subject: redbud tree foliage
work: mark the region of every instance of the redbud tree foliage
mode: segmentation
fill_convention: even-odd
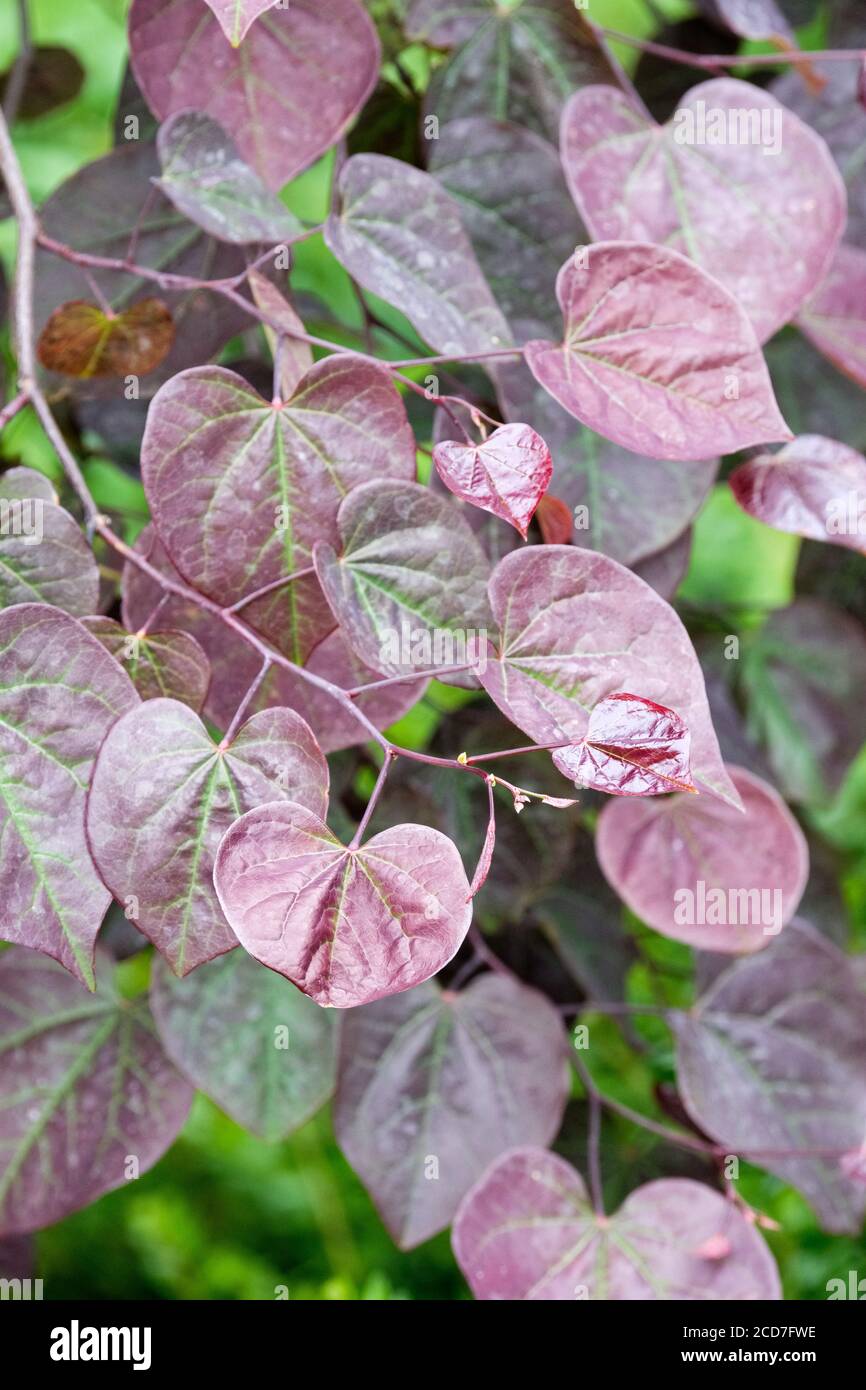
[[[17,232],[0,498],[0,1135],[0,1237],[33,1232],[142,1175],[177,1138],[197,1088],[253,1134],[277,1142],[330,1103],[336,1139],[403,1250],[451,1227],[454,1257],[477,1299],[771,1299],[783,1296],[775,1254],[788,1237],[748,1193],[791,1189],[826,1233],[857,1235],[866,1209],[866,974],[837,884],[851,856],[837,800],[866,735],[866,559],[866,117],[861,78],[865,40],[841,5],[821,7],[827,43],[818,56],[798,50],[796,4],[707,0],[670,45],[664,32],[629,56],[589,5],[559,0],[132,0],[113,148],[37,199],[18,160],[44,54],[28,32],[6,84],[0,165]],[[147,525],[105,492],[105,475],[143,485]],[[649,1084],[627,1105],[613,1083],[624,1056],[640,1057]],[[311,166],[328,172],[328,206],[312,218],[302,195]],[[41,471],[15,447],[25,423],[42,432]],[[771,40],[766,55],[736,60],[741,39]]]

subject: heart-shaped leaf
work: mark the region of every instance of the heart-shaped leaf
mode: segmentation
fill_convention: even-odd
[[[82,300],[69,302],[56,309],[42,330],[37,347],[40,362],[46,369],[81,378],[136,375],[145,375],[156,368],[168,354],[174,341],[174,326],[168,307],[158,299],[146,298],[135,303],[117,315],[110,316],[96,305]]]
[[[726,290],[678,252],[645,244],[608,241],[583,249],[580,265],[572,259],[561,268],[556,289],[564,320],[564,339],[561,345],[539,340],[525,345],[525,358],[536,380],[567,410],[602,435],[638,453],[669,459],[709,458],[755,444],[791,437],[776,405],[762,353],[744,311]]]
[[[337,141],[369,96],[379,72],[380,52],[376,29],[357,0],[329,0],[326,19],[317,0],[296,0],[262,14],[248,31],[241,47],[231,49],[215,16],[203,13],[200,0],[133,0],[128,23],[132,69],[150,107],[161,120],[191,107],[210,116],[230,131],[242,154],[271,189],[280,187]]]
[[[435,446],[433,460],[440,477],[451,492],[466,501],[501,518],[513,526],[524,539],[538,503],[549,485],[553,469],[550,452],[544,440],[527,425],[516,423],[498,427],[478,445],[464,445],[454,441],[445,441]]]
[[[468,899],[469,884],[455,844],[435,829],[407,824],[380,832],[360,848],[346,848],[319,818],[302,806],[279,801],[244,814],[225,834],[217,855],[214,880],[221,905],[240,942],[257,960],[284,975],[322,1006],[349,1008],[406,990],[429,979],[453,957],[466,935],[473,912]]]
[[[123,666],[143,700],[167,698],[182,702],[195,711],[200,712],[207,696],[211,675],[210,663],[204,651],[194,637],[183,631],[154,631],[143,635],[128,631],[119,623],[108,617],[96,616],[84,619],[84,625]]]
[[[279,0],[205,0],[217,19],[226,37],[233,47],[238,47],[244,39],[248,31],[259,16],[274,8]]]
[[[690,734],[682,719],[673,711],[641,697],[617,692],[600,701],[590,715],[586,736],[581,743],[553,752],[553,762],[562,773],[579,785],[616,795],[652,796],[675,791],[693,791],[689,762]]]
[[[335,257],[359,283],[405,313],[423,340],[438,352],[459,355],[506,348],[511,334],[486,282],[461,222],[457,206],[433,177],[398,160],[374,154],[358,154],[347,160],[339,176],[339,209],[328,218],[324,238]]]
[[[156,965],[151,990],[151,1004],[162,1044],[179,1069],[242,1126],[268,1141],[280,1140],[297,1129],[331,1097],[336,1079],[336,1033],[333,1016],[314,1004],[279,975],[263,967],[243,950],[236,950],[178,980],[162,961]]]
[[[519,1143],[549,1143],[559,1129],[568,1092],[568,1070],[563,1025],[553,1006],[539,993],[501,975],[486,975],[459,993],[441,989],[433,982],[346,1015],[341,1034],[339,1081],[334,1114],[336,1140],[370,1191],[388,1229],[402,1249],[412,1248],[450,1224],[460,1200],[494,1158]]]
[[[277,709],[260,712],[246,722],[226,747],[216,745],[195,713],[177,701],[161,699],[147,701],[114,725],[100,750],[88,800],[87,829],[92,856],[106,885],[134,923],[163,953],[179,977],[238,944],[220,909],[212,884],[214,857],[223,833],[242,812],[282,797],[323,816],[327,807],[328,767],[307,725],[293,710]]]
[[[316,573],[342,631],[360,659],[390,677],[439,667],[448,683],[475,685],[473,675],[447,674],[446,668],[464,664],[475,666],[484,661],[493,626],[485,590],[490,567],[476,539],[451,502],[416,484],[381,482],[358,487],[343,501],[338,518],[343,553],[322,542],[315,549]]]
[[[444,124],[460,117],[483,116],[535,130],[556,142],[561,105],[574,90],[588,83],[617,80],[600,42],[572,0],[510,0],[505,5],[497,0],[412,0],[407,20],[407,31],[411,38],[440,47],[463,46],[432,75],[425,108]]]
[[[158,185],[175,207],[213,236],[231,243],[291,241],[301,230],[301,224],[242,158],[230,136],[216,121],[199,111],[182,111],[171,117],[160,129],[157,142],[162,171]]]
[[[866,686],[866,631],[860,621],[834,606],[817,599],[801,598],[788,608],[773,613],[749,645],[741,667],[751,730],[764,743],[775,776],[788,798],[810,805],[822,805],[839,788],[866,737],[866,703],[860,696]]]
[[[774,455],[762,454],[740,465],[728,479],[737,502],[746,512],[775,529],[862,551],[866,549],[866,457],[836,440],[806,434],[796,439]]]
[[[287,402],[266,402],[242,377],[221,367],[202,367],[176,376],[162,388],[152,403],[142,446],[142,477],[157,530],[175,565],[189,583],[220,602],[230,604],[280,578],[309,567],[317,540],[337,540],[336,514],[342,498],[357,485],[375,477],[414,479],[416,469],[414,439],[401,401],[386,370],[352,356],[332,356],[312,367]],[[335,624],[314,577],[300,579],[247,606],[243,616],[299,664]]]
[[[191,1086],[174,1068],[158,1040],[146,1001],[122,999],[113,989],[108,958],[101,959],[99,989],[90,995],[61,967],[19,946],[0,954],[0,1234],[23,1232],[49,1225],[150,1169],[170,1145],[184,1124],[193,1095]]]
[[[843,181],[823,140],[774,98],[752,84],[725,77],[702,83],[691,90],[667,125],[660,127],[643,116],[623,93],[604,85],[576,92],[563,113],[561,149],[568,184],[593,238],[655,242],[688,255],[727,288],[745,309],[761,342],[790,321],[826,273],[844,230],[847,205]],[[719,206],[734,206],[737,215],[720,219]],[[792,220],[797,226],[796,240],[789,236]]]
[[[42,479],[35,488],[24,478],[5,483],[9,475],[0,480],[0,607],[32,602],[49,604],[77,616],[82,616],[96,609],[99,593],[99,574],[91,549],[74,519],[62,508],[34,493],[43,491],[48,480]],[[31,470],[17,468],[16,474],[31,474]]]
[[[85,837],[85,797],[92,764],[104,735],[118,716],[138,705],[138,697],[126,674],[77,620],[48,605],[22,604],[0,612],[0,831],[4,847],[0,865],[0,937],[49,954],[92,990],[94,945],[109,899],[91,863]]]
[[[557,147],[529,130],[497,120],[478,117],[448,122],[430,145],[429,170],[453,198],[485,277],[518,342],[558,330],[558,316],[554,299],[555,283],[559,267],[586,236],[564,182]]]
[[[567,546],[546,546],[511,553],[497,565],[489,585],[490,603],[501,634],[498,659],[489,661],[479,675],[486,690],[509,719],[540,745],[582,740],[587,734],[591,710],[607,696],[621,690],[640,690],[644,697],[676,711],[691,733],[694,783],[737,806],[738,796],[721,759],[708,708],[702,672],[688,636],[674,610],[635,575],[605,556]]]
[[[495,1162],[463,1201],[455,1219],[452,1241],[456,1258],[477,1299],[559,1301],[588,1300],[677,1301],[780,1299],[782,1290],[773,1257],[759,1233],[734,1204],[702,1182],[667,1177],[635,1189],[615,1214],[606,1218],[594,1212],[580,1174],[558,1155],[534,1147],[513,1150]]]
[[[798,920],[765,953],[731,965],[688,1013],[674,1013],[672,1021],[677,1041],[677,1082],[689,1114],[700,1129],[745,1159],[753,1160],[801,1190],[814,1207],[825,1230],[859,1234],[866,1209],[866,1188],[846,1176],[840,1160],[845,1151],[860,1147],[866,1128],[866,1081],[862,1062],[866,1048],[866,998],[848,957],[817,931]]]
[[[769,784],[738,767],[730,770],[746,814],[716,800],[679,794],[664,800],[615,800],[607,804],[599,817],[596,844],[599,863],[610,884],[636,915],[661,934],[705,950],[744,954],[765,949],[795,913],[808,879],[809,858],[805,836],[783,801]]]
[[[798,325],[813,345],[837,367],[859,385],[866,388],[866,260],[866,251],[843,243],[838,250],[828,274],[802,310],[797,320]]]

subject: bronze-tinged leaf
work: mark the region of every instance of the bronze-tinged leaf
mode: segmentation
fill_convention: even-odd
[[[157,298],[142,299],[118,315],[107,313],[98,306],[81,299],[63,304],[53,312],[38,339],[38,359],[46,369],[81,378],[144,375],[156,368],[168,354],[174,341],[174,324],[168,308]]]

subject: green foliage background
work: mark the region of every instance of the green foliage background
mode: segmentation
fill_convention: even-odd
[[[362,1186],[335,1145],[325,1111],[285,1143],[270,1145],[250,1137],[199,1095],[181,1138],[152,1172],[38,1235],[38,1269],[48,1298],[275,1299],[356,1300],[463,1299],[469,1294],[453,1260],[446,1234],[405,1255],[394,1247]],[[18,122],[13,133],[31,191],[39,202],[75,170],[111,149],[112,120],[126,60],[125,0],[31,0],[35,41],[66,46],[77,54],[87,75],[77,100],[36,120]],[[791,601],[799,542],[748,519],[722,486],[713,491],[698,522],[692,565],[679,597],[690,605],[731,609],[743,627]],[[782,1228],[767,1235],[781,1268],[786,1298],[823,1299],[828,1279],[866,1270],[864,1242],[825,1236],[802,1198],[775,1179],[745,1165],[738,1190]],[[603,1090],[646,1113],[657,1113],[654,1087],[674,1079],[668,1031],[656,1021],[638,1024],[646,1047],[638,1054],[609,1019],[592,1020],[594,1073]],[[866,949],[866,756],[861,756],[833,806],[814,817],[816,829],[845,856],[844,885],[854,948]],[[687,950],[634,926],[644,954],[629,978],[629,997],[636,1001],[689,1003]],[[612,1205],[654,1170],[658,1141],[618,1119],[605,1122],[603,1141],[606,1194]],[[358,309],[347,279],[316,237],[301,247],[296,286],[313,290],[348,326],[345,341],[360,343]],[[679,20],[695,13],[687,0],[590,0],[593,20],[636,36],[652,36],[660,16]],[[87,461],[87,476],[100,504],[123,515],[128,536],[133,536],[147,518],[141,486],[108,460],[95,457]],[[28,464],[59,478],[58,462],[29,412],[21,413],[2,437],[0,459]],[[383,34],[386,55],[423,85],[431,58],[417,47],[402,52],[394,0],[367,0]],[[332,161],[327,157],[285,191],[286,200],[302,217],[321,218],[327,209]],[[400,724],[399,742],[423,747],[445,711],[466,697],[441,687]],[[578,1086],[559,1147],[583,1167],[583,1115]],[[0,9],[0,68],[9,68],[18,44],[16,10],[9,0]],[[14,224],[0,221],[0,254],[9,274],[15,247]],[[801,37],[804,47],[820,46],[825,26],[820,13]],[[384,320],[413,332],[389,306],[377,306]],[[12,367],[7,330],[1,345],[7,371]],[[619,45],[618,56],[633,68],[635,52]],[[379,350],[401,356],[401,347],[384,339]],[[670,1172],[679,1159],[668,1150],[660,1156]],[[396,96],[402,79],[391,63]]]

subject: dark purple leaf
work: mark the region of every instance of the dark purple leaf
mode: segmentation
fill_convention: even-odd
[[[149,1170],[168,1148],[184,1124],[194,1092],[171,1064],[157,1037],[146,1001],[122,999],[113,989],[108,958],[100,960],[100,981],[96,994],[88,994],[65,970],[20,946],[0,954],[0,1135],[0,1234],[16,1234],[49,1225]]]
[[[848,241],[855,245],[866,246],[866,112],[858,102],[856,64],[852,62],[816,62],[813,66],[824,84],[820,92],[814,91],[814,84],[805,82],[801,71],[794,68],[773,83],[772,90],[777,99],[822,136],[829,148],[846,183],[848,198],[848,217],[845,234]]]
[[[494,1163],[463,1201],[455,1219],[453,1238],[454,1254],[477,1299],[494,1300],[572,1301],[576,1299],[647,1301],[761,1300],[781,1298],[781,1286],[774,1260],[762,1237],[733,1203],[701,1182],[678,1178],[661,1179],[634,1190],[615,1215],[602,1218],[593,1211],[581,1175],[559,1156],[534,1147],[514,1150]]]
[[[843,243],[838,249],[829,273],[803,308],[797,320],[798,325],[817,349],[845,374],[866,390],[866,265],[866,251]]]
[[[410,1249],[449,1225],[463,1196],[495,1157],[520,1143],[548,1144],[558,1132],[568,1092],[567,1048],[562,1023],[553,1006],[540,994],[500,975],[487,975],[457,994],[430,983],[347,1015],[342,1028],[338,1088],[334,1116],[336,1137],[347,1158],[367,1186],[389,1231],[402,1249]]]
[[[766,948],[795,913],[808,879],[808,848],[801,829],[775,789],[742,768],[730,768],[730,772],[745,809],[745,814],[715,799],[680,794],[664,800],[615,800],[607,804],[599,817],[596,845],[599,863],[610,884],[637,916],[662,934],[700,949],[733,953],[749,953]]]
[[[440,477],[450,491],[462,499],[496,515],[513,526],[524,539],[538,503],[549,485],[552,473],[552,462],[547,443],[528,425],[515,423],[500,426],[478,445],[471,445],[450,441],[439,443],[434,449],[433,460]]]
[[[48,605],[22,604],[0,613],[0,755],[3,765],[0,823],[3,845],[0,880],[0,938],[21,943],[52,957],[92,990],[94,944],[109,899],[92,866],[85,839],[85,797],[93,760],[105,734],[116,718],[139,703],[130,680],[98,642],[74,618]]]
[[[465,871],[455,845],[440,832],[420,825],[404,825],[383,831],[358,848],[345,848],[317,815],[291,802],[276,802],[243,815],[223,837],[213,876],[222,908],[241,943],[257,960],[284,975],[322,1006],[349,1008],[406,990],[430,978],[453,957],[466,935],[472,914]]]
[[[698,0],[700,10],[721,23],[742,38],[756,40],[785,39],[786,46],[793,46],[793,32],[786,16],[774,0]]]
[[[688,255],[713,276],[741,303],[762,342],[791,319],[827,272],[846,225],[846,196],[843,181],[823,140],[770,95],[751,84],[725,76],[694,86],[668,124],[661,128],[641,114],[624,94],[604,85],[576,93],[563,113],[562,155],[569,186],[590,233],[597,240],[617,239],[654,242]],[[798,226],[796,239],[785,235],[792,221]],[[730,209],[728,217],[718,217],[720,206]]]
[[[324,816],[327,805],[329,769],[306,723],[293,711],[278,708],[257,713],[243,725],[227,747],[215,743],[195,713],[177,701],[163,699],[147,701],[113,726],[99,753],[88,800],[87,829],[90,850],[103,881],[137,927],[158,947],[179,977],[238,944],[221,911],[212,883],[214,859],[221,837],[238,816],[256,806],[282,798]]]
[[[866,1209],[866,1190],[846,1175],[840,1161],[844,1152],[861,1146],[866,1128],[866,1079],[862,1062],[866,1048],[866,995],[856,978],[849,958],[807,924],[796,920],[767,952],[729,967],[690,1011],[672,1016],[678,1047],[678,1084],[691,1118],[713,1139],[800,1189],[815,1209],[822,1226],[829,1231],[859,1234]]]
[[[151,1004],[162,1044],[179,1069],[240,1125],[272,1143],[295,1131],[330,1098],[336,1082],[336,1034],[334,1016],[319,1008],[276,973],[257,963],[244,950],[236,950],[178,980],[164,963],[157,963],[151,988]]]
[[[479,266],[455,204],[433,177],[400,161],[371,153],[350,157],[339,174],[339,207],[328,219],[324,238],[335,257],[359,283],[405,313],[423,340],[440,353],[459,355],[505,348],[511,340],[510,331]]]
[[[24,85],[16,109],[17,119],[36,119],[73,100],[79,93],[85,76],[83,68],[77,56],[65,47],[39,44],[35,46],[29,58]],[[0,76],[0,101],[6,98],[13,68]]]
[[[565,409],[599,433],[634,452],[667,459],[709,458],[755,444],[791,437],[772,394],[768,373],[751,325],[739,304],[714,280],[680,254],[663,247],[611,241],[585,248],[585,264],[568,261],[560,271],[556,288],[564,320],[564,341],[560,344],[538,340],[525,345],[525,357],[534,376]]]
[[[736,499],[746,512],[775,529],[859,550],[866,550],[866,457],[836,440],[814,435],[799,436],[776,454],[762,454],[741,465],[730,475],[729,482]]]
[[[142,477],[157,530],[174,564],[190,584],[227,605],[282,577],[310,566],[316,541],[337,541],[336,517],[341,500],[355,485],[376,477],[410,479],[415,477],[415,444],[402,402],[386,370],[352,356],[332,356],[313,366],[288,402],[266,402],[243,378],[221,367],[200,368],[178,375],[159,392],[150,409],[142,450]],[[242,615],[298,663],[335,625],[314,576],[295,581],[248,606]]]
[[[332,546],[321,542],[315,549],[316,574],[345,636],[360,660],[389,677],[440,668],[447,683],[476,685],[473,675],[446,674],[446,667],[484,662],[493,627],[486,591],[490,567],[475,537],[449,501],[414,483],[368,483],[348,494],[337,517],[343,550],[339,556]]]
[[[92,552],[76,522],[65,510],[43,495],[52,488],[48,480],[22,467],[0,477],[0,607],[26,603],[46,603],[79,617],[96,609],[99,593],[99,574]]]
[[[692,544],[692,532],[690,527],[677,539],[663,549],[645,557],[634,564],[634,572],[668,602],[672,602],[681,582],[685,577],[690,563]]]
[[[701,670],[687,634],[675,612],[635,575],[607,557],[572,547],[545,546],[512,553],[498,564],[489,584],[491,606],[501,634],[498,660],[490,660],[480,674],[484,687],[506,715],[539,745],[585,738],[591,709],[608,695],[624,689],[641,690],[642,696],[677,711],[692,735],[692,771],[696,784],[736,806],[737,794],[721,760],[711,722]]]
[[[616,693],[600,701],[591,712],[586,735],[581,743],[553,752],[553,762],[562,773],[577,785],[616,795],[651,796],[677,791],[694,792],[689,766],[690,734],[680,717],[673,711],[641,697],[624,693]]]
[[[205,653],[194,637],[183,631],[152,631],[143,636],[136,632],[130,632],[113,619],[101,616],[84,618],[84,625],[123,666],[143,700],[165,697],[183,702],[196,712],[200,712],[207,696],[211,675],[210,664]]]
[[[215,119],[230,132],[242,154],[271,188],[279,188],[337,141],[372,91],[379,72],[380,50],[374,26],[357,0],[329,0],[325,12],[317,0],[296,0],[259,16],[239,48],[230,47],[216,17],[203,13],[200,0],[133,0],[129,21],[129,39],[133,70],[150,107],[161,120],[191,106]]]

